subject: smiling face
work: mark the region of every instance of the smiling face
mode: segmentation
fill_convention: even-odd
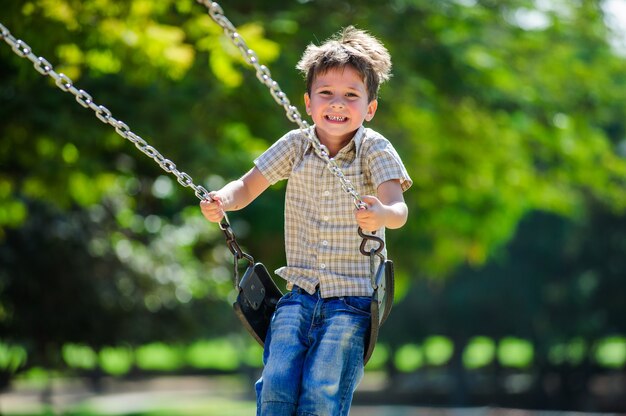
[[[304,97],[307,112],[311,117],[315,125],[317,136],[333,155],[349,142],[358,128],[366,121],[370,121],[376,112],[377,100],[368,101],[367,90],[361,74],[352,67],[348,65],[344,67],[333,68],[316,76],[312,83],[310,95],[306,93]]]

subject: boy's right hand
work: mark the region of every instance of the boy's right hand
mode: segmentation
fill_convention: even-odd
[[[209,199],[203,200],[200,203],[201,212],[206,219],[212,222],[217,223],[221,221],[225,214],[222,201],[220,196],[215,192],[209,192]]]

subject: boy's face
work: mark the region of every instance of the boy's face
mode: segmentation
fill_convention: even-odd
[[[317,136],[326,145],[344,145],[351,139],[357,129],[366,121],[370,121],[376,112],[377,104],[376,99],[368,103],[368,96],[365,84],[360,73],[350,66],[339,68],[333,68],[322,74],[318,74],[312,82],[310,95],[305,93],[304,98],[307,112],[315,123]]]

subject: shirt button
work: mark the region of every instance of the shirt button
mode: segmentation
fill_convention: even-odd
[[[324,196],[328,196],[330,195],[330,191],[327,190],[323,192]]]
[[[326,264],[325,263],[321,263],[320,266],[321,269],[325,269],[326,268]]]
[[[329,221],[329,216],[324,216],[323,219],[325,221]]]
[[[322,243],[323,246],[327,246],[328,245],[328,241],[327,240],[323,240]]]

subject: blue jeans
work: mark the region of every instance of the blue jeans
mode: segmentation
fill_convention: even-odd
[[[257,416],[333,416],[348,415],[354,392],[363,375],[364,339],[370,327],[370,297],[338,297],[322,299],[318,290],[313,296],[297,286],[285,295],[279,301],[266,338],[263,360],[264,366],[261,378],[256,382],[257,404]]]

